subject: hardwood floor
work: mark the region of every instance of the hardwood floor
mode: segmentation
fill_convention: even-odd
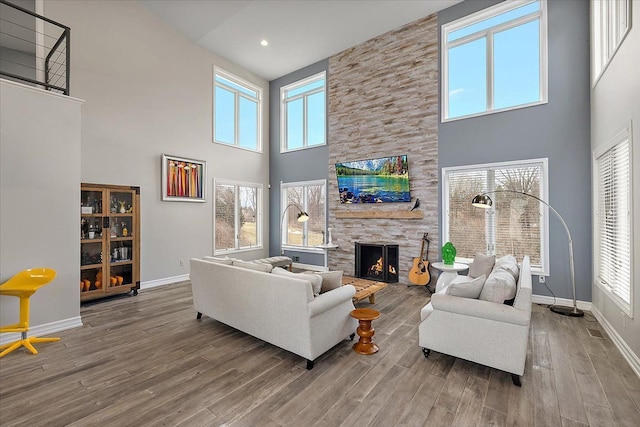
[[[306,360],[205,317],[197,321],[191,302],[190,284],[186,283],[141,291],[137,297],[126,296],[82,306],[83,327],[60,333],[61,342],[40,344],[36,357],[22,349],[0,359],[0,426],[157,426],[367,426],[635,426],[640,425],[640,382],[591,315],[581,319],[562,317],[541,306],[533,306],[528,360],[521,389],[512,385],[509,374],[435,352],[425,359],[417,343],[419,310],[429,300],[425,288],[391,284],[377,294],[375,307],[383,314],[373,324],[380,351],[367,357],[354,352],[348,339],[315,361],[314,370],[306,371]],[[366,299],[355,306],[368,307]]]

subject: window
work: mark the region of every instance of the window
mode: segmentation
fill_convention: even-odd
[[[443,83],[442,122],[544,103],[547,99],[547,71],[546,0],[530,1],[507,1],[442,26],[442,44]]]
[[[215,67],[214,104],[214,142],[225,144],[256,151],[261,151],[261,140],[260,123],[262,90],[255,86]]]
[[[281,88],[281,152],[296,150],[325,144],[326,117],[325,112],[325,71],[318,74]]]
[[[631,243],[631,209],[632,203],[631,176],[632,172],[631,159],[631,132],[629,127],[623,130],[601,149],[594,152],[594,197],[595,239],[594,246],[595,278],[596,284],[618,304],[622,310],[632,317],[631,258],[632,254]]]
[[[214,185],[214,254],[219,254],[234,251],[260,248],[262,244],[260,219],[262,215],[262,186],[258,184],[249,184],[225,181],[215,180]]]
[[[631,28],[630,0],[592,0],[591,5],[592,27],[592,76],[595,85],[613,57],[624,38]]]
[[[547,189],[547,159],[536,159],[521,161],[459,167],[443,168],[443,242],[451,241],[457,250],[457,259],[464,261],[471,261],[477,252],[494,254],[498,257],[512,253],[518,260],[524,255],[529,255],[533,272],[548,275],[548,237],[547,224],[548,212],[544,204],[533,198],[508,192],[513,191],[523,192],[546,201]],[[487,210],[473,207],[471,201],[474,196],[486,192],[493,201],[493,206]]]
[[[282,229],[281,241],[283,246],[306,247],[313,247],[324,243],[324,236],[326,224],[326,180],[321,180],[313,181],[286,183],[281,183],[281,215],[287,207],[292,204],[299,207],[309,214],[309,220],[305,222],[297,222],[297,212],[295,207],[289,208],[281,219]]]

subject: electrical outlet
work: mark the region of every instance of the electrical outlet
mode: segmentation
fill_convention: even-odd
[[[292,259],[294,262],[298,262],[299,260],[299,256],[293,256]]]
[[[179,260],[179,263],[180,267],[184,267],[184,260]]]
[[[539,283],[544,284],[546,281],[546,277],[542,275],[540,275],[539,278]]]

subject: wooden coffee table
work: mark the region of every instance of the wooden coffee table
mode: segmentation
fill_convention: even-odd
[[[388,285],[383,282],[378,282],[370,280],[351,277],[349,276],[343,276],[342,281],[342,285],[346,285],[348,284],[353,285],[356,289],[356,293],[352,300],[355,302],[368,298],[370,303],[373,304],[375,303],[375,293],[380,290],[386,287]]]

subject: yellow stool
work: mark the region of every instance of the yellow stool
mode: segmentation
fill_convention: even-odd
[[[40,287],[45,285],[54,279],[56,275],[56,270],[45,268],[36,268],[22,271],[0,286],[0,296],[14,296],[19,298],[20,302],[20,319],[18,323],[6,326],[0,326],[0,333],[11,332],[20,332],[23,337],[19,340],[0,346],[0,358],[22,346],[26,347],[32,354],[38,354],[37,350],[33,347],[32,343],[45,342],[52,342],[60,340],[60,338],[49,338],[27,337],[29,326],[29,299]]]

